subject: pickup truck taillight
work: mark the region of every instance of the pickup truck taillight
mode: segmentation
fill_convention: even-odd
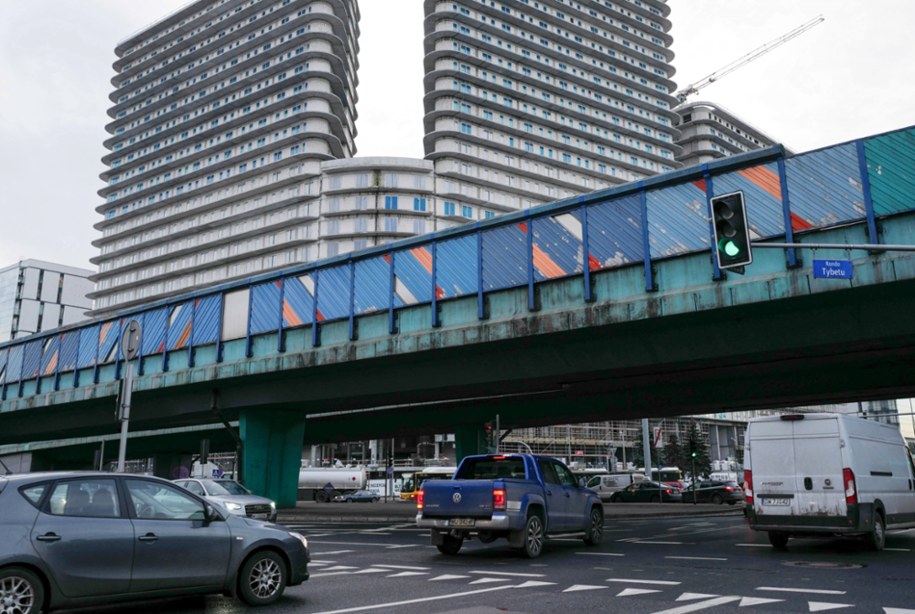
[[[505,511],[506,507],[506,499],[505,492],[504,488],[493,488],[493,510]]]
[[[424,505],[424,491],[420,489],[416,495],[417,510],[422,510]]]

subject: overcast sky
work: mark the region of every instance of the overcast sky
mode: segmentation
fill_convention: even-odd
[[[113,70],[115,44],[185,4],[186,0],[0,0],[0,268],[27,257],[89,268],[97,232],[101,164]],[[671,0],[677,85],[683,87],[822,13],[826,21],[703,90],[694,100],[709,100],[722,105],[796,152],[915,124],[915,71],[910,37],[915,18],[914,0]],[[422,156],[422,0],[362,0],[357,145],[359,155]]]

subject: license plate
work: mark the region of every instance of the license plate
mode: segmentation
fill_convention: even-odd
[[[268,515],[264,513],[262,514],[253,514],[252,513],[251,518],[258,519],[262,519],[266,520],[268,517]]]
[[[475,519],[471,518],[456,518],[454,519],[450,519],[448,523],[448,527],[467,528],[471,528],[475,526]]]
[[[779,506],[790,506],[790,499],[786,498],[762,498],[762,505]]]

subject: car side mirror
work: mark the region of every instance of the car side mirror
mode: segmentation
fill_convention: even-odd
[[[209,523],[214,521],[223,520],[222,516],[212,504],[206,503],[205,506],[205,522]]]

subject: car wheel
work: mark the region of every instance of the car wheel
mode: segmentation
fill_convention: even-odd
[[[523,532],[523,544],[521,550],[522,554],[527,558],[532,559],[537,557],[541,554],[543,547],[545,538],[543,521],[539,515],[531,514],[527,520]]]
[[[660,502],[660,496],[658,495],[652,495],[650,498],[650,502],[652,503],[656,503]]]
[[[463,537],[457,537],[450,535],[443,535],[443,543],[437,545],[438,550],[443,554],[448,555],[456,555],[461,549],[463,541]]]
[[[0,611],[27,614],[38,614],[41,610],[44,603],[44,586],[39,577],[29,570],[18,567],[10,567],[0,571]]]
[[[287,584],[287,573],[285,564],[282,558],[274,552],[265,550],[255,553],[244,563],[239,574],[239,593],[244,602],[252,606],[260,606],[273,603],[281,597]]]
[[[595,507],[591,510],[589,517],[589,524],[587,532],[584,538],[584,544],[591,546],[598,545],[602,541],[604,520],[602,509]]]
[[[617,503],[621,502],[622,499],[620,495],[616,494],[615,494],[611,496],[610,501],[612,503]]]
[[[711,503],[715,504],[716,505],[720,505],[723,503],[723,499],[721,495],[716,493],[712,495],[711,499]]]
[[[787,533],[776,531],[771,531],[767,533],[770,544],[777,549],[782,550],[786,549],[789,537]]]
[[[884,550],[885,542],[885,522],[882,513],[878,511],[875,515],[874,522],[874,526],[872,532],[867,535],[866,540],[871,549],[878,551]]]

